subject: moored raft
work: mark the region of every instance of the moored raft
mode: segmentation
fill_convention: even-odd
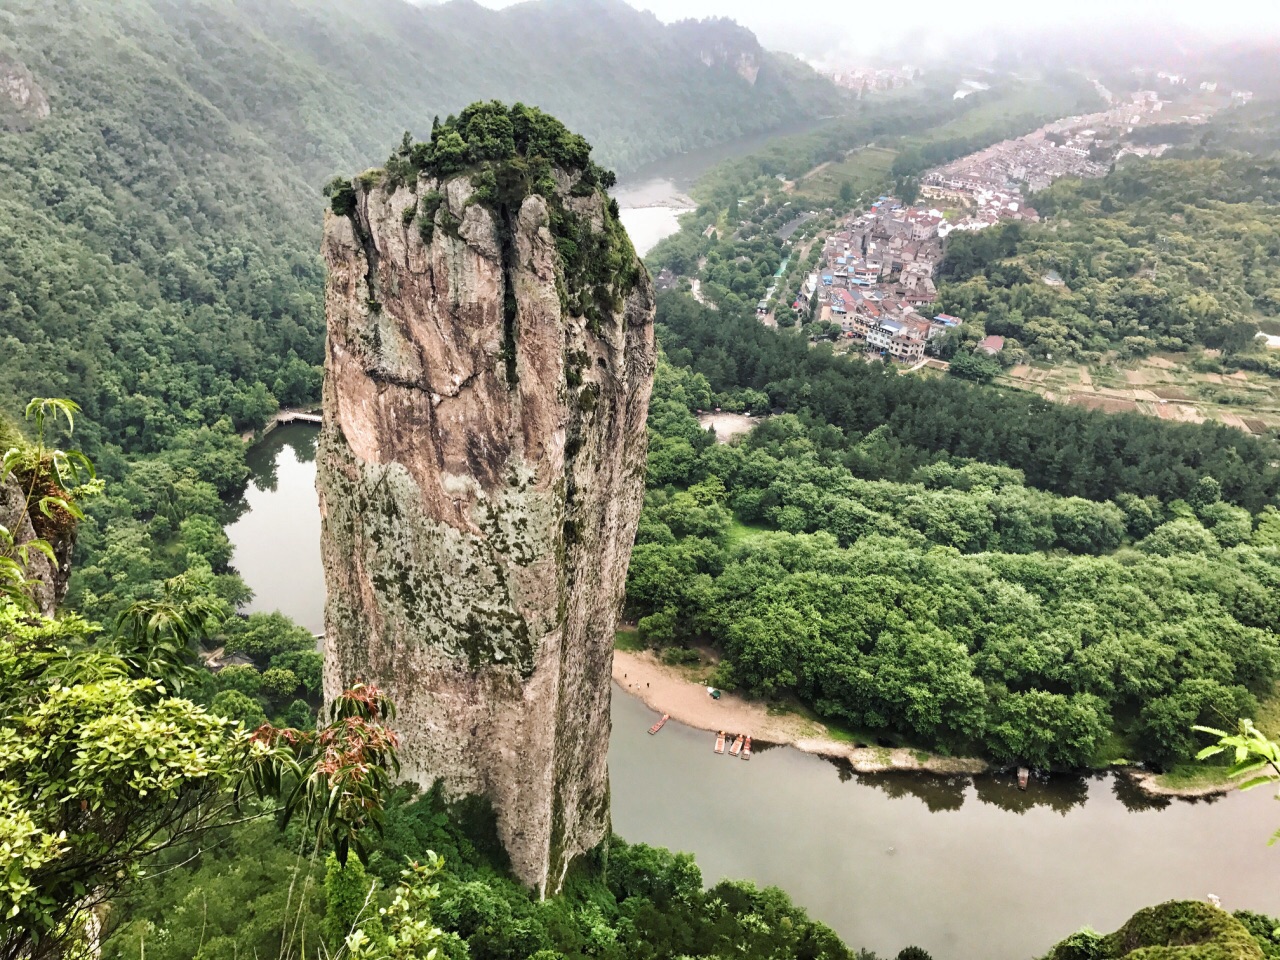
[[[660,720],[651,726],[648,731],[650,735],[656,734],[664,725],[669,719],[669,714],[663,714]]]
[[[744,737],[740,734],[735,740],[730,750],[730,756],[738,757],[744,744]]]
[[[741,754],[741,759],[746,760],[751,760],[751,746],[752,742],[751,738],[747,736],[744,743]]]
[[[714,750],[715,754],[723,754],[725,750],[726,740],[726,734],[724,731],[720,731],[716,738]]]

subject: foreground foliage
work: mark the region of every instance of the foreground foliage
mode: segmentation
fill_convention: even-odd
[[[1273,938],[1263,931],[1268,924],[1274,929],[1278,921],[1245,912],[1232,915],[1210,904],[1194,901],[1171,901],[1139,911],[1117,932],[1104,936],[1088,930],[1074,934],[1060,943],[1047,955],[1046,960],[1116,960],[1133,955],[1149,960],[1176,960],[1181,957],[1203,960],[1256,960],[1274,955],[1275,946]]]
[[[254,733],[173,693],[183,662],[167,653],[174,630],[142,637],[126,631],[104,640],[93,625],[73,616],[51,621],[28,612],[11,600],[0,599],[0,842],[11,859],[0,884],[1,956],[16,957],[81,937],[86,915],[118,894],[144,864],[163,850],[187,845],[213,826],[252,813],[243,805],[251,799],[279,798],[282,819],[298,816],[344,857],[349,847],[361,848],[376,832],[389,771],[394,769],[394,738],[385,727],[386,705],[373,691],[355,690],[337,703],[334,724],[313,735],[264,728]],[[171,608],[161,618],[171,623],[184,619],[183,611]]]
[[[204,933],[200,956],[209,960],[231,960],[254,951],[281,951],[287,956],[422,957],[408,950],[405,939],[437,948],[439,958],[501,960],[655,959],[681,956],[851,960],[854,956],[827,927],[809,920],[781,891],[728,881],[704,891],[701,873],[690,856],[612,839],[598,861],[577,872],[563,896],[540,902],[508,877],[500,847],[492,833],[492,814],[471,800],[461,806],[444,802],[437,790],[418,797],[404,793],[389,807],[386,834],[365,865],[353,857],[344,868],[324,864],[323,852],[268,835],[254,825],[226,832],[224,844],[211,845],[177,882],[156,879],[136,884],[121,909],[122,918],[104,943],[105,960],[185,960]],[[292,901],[280,896],[285,887],[295,891]]]
[[[148,861],[167,850],[185,847],[214,827],[241,816],[250,801],[277,800],[281,823],[296,819],[345,862],[350,850],[363,850],[381,826],[382,802],[397,766],[395,736],[386,725],[391,707],[376,690],[359,686],[334,700],[330,722],[314,733],[264,726],[253,732],[180,696],[185,684],[203,675],[194,665],[196,646],[216,623],[221,606],[181,579],[167,583],[161,598],[135,602],[123,611],[111,633],[73,614],[54,619],[40,612],[34,599],[40,576],[55,573],[60,558],[47,540],[33,535],[19,543],[0,525],[0,739],[0,845],[8,861],[0,881],[0,957],[76,955],[84,947],[90,917],[124,887]],[[7,526],[23,530],[39,519],[65,539],[73,538],[81,476],[94,470],[85,456],[45,448],[45,417],[64,416],[72,429],[77,406],[67,400],[36,400],[28,406],[40,441],[32,448],[12,433],[0,485],[22,479],[26,490]],[[31,566],[33,551],[47,561],[43,569]]]

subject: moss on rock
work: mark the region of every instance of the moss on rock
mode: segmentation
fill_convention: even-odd
[[[1263,960],[1264,954],[1259,944],[1240,920],[1228,913],[1207,903],[1196,901],[1170,901],[1137,912],[1123,927],[1108,936],[1085,931],[1069,936],[1053,948],[1046,960],[1180,960]]]

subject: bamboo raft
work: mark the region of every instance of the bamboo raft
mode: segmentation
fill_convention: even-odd
[[[731,756],[738,757],[744,744],[744,737],[740,734],[735,740],[729,752]]]
[[[670,719],[669,714],[663,714],[660,720],[651,726],[648,731],[650,735],[656,734],[665,724]]]
[[[717,754],[724,754],[726,743],[726,735],[724,731],[720,731],[715,742],[714,752]]]
[[[746,760],[751,760],[751,739],[748,735],[745,739],[741,754],[741,759]]]

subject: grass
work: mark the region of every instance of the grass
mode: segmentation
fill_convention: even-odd
[[[750,524],[746,524],[734,519],[729,526],[726,535],[726,546],[733,547],[764,533],[772,532],[768,527]]]
[[[1271,697],[1261,700],[1258,714],[1254,719],[1255,724],[1260,731],[1269,737],[1274,738],[1280,735],[1280,685],[1278,685]]]
[[[851,727],[834,718],[821,717],[810,707],[797,699],[788,701],[777,709],[801,717],[810,723],[825,730],[823,736],[830,740],[855,746],[861,744],[874,744],[877,734]]]
[[[639,652],[648,648],[640,638],[638,632],[635,628],[626,627],[616,630],[614,649],[632,652]]]
[[[1134,756],[1136,752],[1132,743],[1126,738],[1113,729],[1107,735],[1098,745],[1090,759],[1090,766],[1097,768],[1103,768],[1129,764],[1128,757]]]
[[[1199,763],[1174,766],[1155,778],[1157,783],[1166,788],[1182,790],[1215,787],[1231,782],[1226,773],[1227,767]]]
[[[896,156],[896,151],[881,147],[868,147],[856,151],[843,161],[826,166],[813,176],[804,178],[796,184],[795,195],[819,199],[834,199],[839,196],[841,185],[850,182],[855,196],[865,196],[867,192],[881,189],[887,182],[889,171]]]

